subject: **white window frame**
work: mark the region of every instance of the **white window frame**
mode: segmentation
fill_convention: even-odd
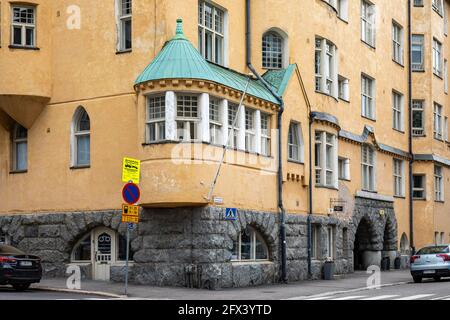
[[[420,55],[421,59],[420,63],[412,61],[412,71],[423,71],[424,69],[424,40],[425,36],[422,34],[413,34],[412,37],[412,45],[411,43],[412,49],[411,47],[412,52],[417,51],[419,50],[413,50],[420,48]]]
[[[30,47],[36,47],[36,7],[28,5],[11,5],[11,46]],[[14,9],[25,10],[33,10],[33,22],[14,22]],[[22,43],[18,44],[14,42],[14,28],[21,28],[21,42]],[[26,44],[26,30],[33,30],[33,40],[31,44]]]
[[[421,118],[422,126],[420,127],[415,127],[414,125],[414,121],[412,121],[412,135],[417,137],[418,136],[424,136],[425,132],[424,124],[425,118],[425,112],[424,107],[425,101],[423,100],[413,100],[412,105],[412,111],[413,117],[412,115],[412,120],[414,120],[414,115],[415,113],[419,113],[421,114]]]
[[[312,243],[311,252],[311,257],[313,260],[317,260],[320,258],[319,255],[320,245],[319,247],[320,231],[320,226],[315,224],[312,224],[311,229],[311,239]]]
[[[376,192],[376,153],[375,148],[366,144],[361,147],[362,153],[361,161],[362,167],[361,182],[362,186],[362,190],[370,192]]]
[[[398,63],[402,65],[403,65],[404,61],[404,40],[403,42],[404,36],[403,27],[399,24],[397,22],[393,21],[392,26],[392,30],[393,52],[393,60]]]
[[[223,126],[223,122],[221,108],[221,103],[220,99],[210,96],[209,101],[209,120],[210,136],[210,140],[211,144],[218,145],[224,144],[223,143],[222,130]]]
[[[242,259],[242,231],[238,234],[236,243],[238,247],[237,257],[230,260],[233,262],[254,262],[269,261],[270,259],[269,250],[268,246],[266,242],[259,232],[255,229],[253,227],[247,226],[250,231],[250,244],[251,248],[250,259]],[[265,259],[256,259],[256,242],[257,238],[263,244],[264,248],[267,258]]]
[[[266,113],[261,112],[261,147],[260,154],[266,156],[270,156],[271,154],[271,115]]]
[[[16,124],[13,129],[12,148],[13,152],[12,153],[12,171],[17,172],[27,171],[28,169],[28,130],[20,125]],[[17,155],[19,151],[18,146],[22,144],[25,144],[25,167],[23,168],[19,167],[18,159]],[[20,129],[24,129],[26,132],[26,137],[18,137],[18,134],[17,134]]]
[[[400,197],[404,197],[405,195],[405,172],[404,174],[405,169],[404,162],[403,160],[394,158],[393,161],[394,192],[394,196]]]
[[[207,60],[220,65],[226,65],[225,57],[226,49],[226,10],[215,5],[208,1],[200,0],[198,4],[198,32],[199,42],[198,42],[200,54]],[[211,57],[207,58],[206,35],[211,34]],[[212,10],[211,24],[210,26],[206,24],[206,7],[210,7]],[[216,44],[221,38],[222,48],[221,52],[217,55],[216,48]],[[221,17],[221,21],[215,21],[220,15]],[[220,27],[216,24],[219,23]]]
[[[338,95],[339,99],[349,102],[350,98],[349,85],[349,79],[346,78],[340,75],[338,75]]]
[[[316,91],[332,96],[337,99],[339,94],[338,81],[338,51],[336,46],[330,41],[324,38],[316,37],[315,40],[315,64],[316,76],[315,74]]]
[[[232,148],[238,149],[239,139],[239,133],[241,129],[239,126],[240,121],[239,120],[239,116],[238,112],[239,110],[239,106],[240,105],[229,102],[228,105],[228,111],[227,109],[228,117],[228,131],[230,139],[228,142],[228,147]]]
[[[146,99],[147,108],[146,109],[146,143],[157,143],[166,140],[166,132],[165,134],[166,126],[166,104],[165,106],[166,99],[165,94],[149,96]],[[158,107],[160,112],[151,111],[151,102],[153,99],[155,104],[158,99],[159,103]],[[152,140],[150,132],[153,130],[152,127],[154,127],[155,136]],[[153,113],[156,116],[152,116]]]
[[[256,144],[256,110],[249,108],[245,108],[245,151],[250,152],[255,152]]]
[[[291,122],[289,127],[288,138],[288,160],[303,163],[304,159],[303,152],[304,154],[304,148],[302,132],[301,124],[297,122]]]
[[[117,13],[118,31],[118,51],[121,52],[132,51],[132,29],[133,31],[132,24],[132,0],[117,0],[117,9],[118,15]],[[125,26],[129,21],[131,26],[130,45],[129,49],[126,46],[126,30]],[[126,2],[130,2],[130,12],[123,12],[124,5]]]
[[[433,73],[437,76],[441,78],[442,78],[443,74],[443,54],[442,49],[443,47],[441,42],[435,38],[433,38]]]
[[[362,73],[361,78],[361,115],[366,118],[373,120],[377,119],[376,118],[376,114],[375,109],[376,108],[375,101],[375,80],[372,78]]]
[[[339,157],[338,160],[338,176],[339,180],[344,180],[349,181],[351,180],[350,173],[350,159],[341,157]]]
[[[403,103],[403,94],[400,93],[396,91],[392,92],[393,114],[393,129],[403,132],[404,130],[404,115],[403,108],[404,110]]]
[[[337,188],[337,164],[338,160],[337,151],[337,140],[336,135],[330,133],[325,131],[315,131],[315,182],[316,186],[323,187],[328,187]],[[327,150],[330,147],[330,152],[328,155]],[[320,156],[317,159],[317,154]],[[328,159],[330,155],[331,159]]]
[[[375,38],[376,40],[376,35],[375,26],[376,20],[375,5],[368,1],[362,0],[361,3],[361,40],[365,43],[374,48],[376,44]]]
[[[444,59],[444,93],[447,94],[448,94],[449,89],[448,74],[448,60],[446,59]]]
[[[175,118],[176,124],[176,137],[175,137],[177,141],[192,142],[200,141],[200,120],[201,122],[200,113],[200,98],[198,94],[184,93],[180,92],[175,94],[175,100],[176,104],[175,109],[176,114]],[[189,100],[192,104],[195,100],[196,105],[186,106],[184,102],[188,102]],[[184,101],[182,105],[180,105],[180,101]],[[196,109],[195,113],[193,110],[194,106]],[[193,116],[194,112],[197,116]],[[179,115],[181,111],[182,115]]]
[[[443,16],[443,9],[444,11],[443,4],[443,0],[433,0],[432,3],[432,7],[435,12],[436,12],[441,16]]]
[[[435,201],[438,202],[443,202],[444,200],[444,191],[443,172],[443,168],[444,167],[435,165],[434,168],[434,185]]]
[[[435,102],[434,105],[434,113],[433,111],[434,119],[434,123],[433,127],[434,131],[434,138],[438,140],[443,140],[443,112],[443,106]]]
[[[422,200],[426,199],[426,176],[423,174],[414,174],[413,177],[413,199],[418,200]],[[415,185],[414,184],[414,177],[420,177],[421,179],[421,185],[420,187]],[[414,196],[414,192],[421,192],[423,196],[419,197]]]
[[[285,55],[285,41],[284,37],[277,32],[273,30],[269,30],[263,35],[262,42],[262,65],[264,69],[280,69],[284,67]]]
[[[326,258],[329,259],[334,260],[335,254],[335,227],[333,226],[327,226],[326,231]]]
[[[91,160],[91,149],[89,149],[89,163],[80,163],[78,151],[79,139],[81,137],[89,137],[89,146],[91,143],[91,129],[87,130],[83,130],[79,131],[78,126],[81,116],[85,113],[89,120],[89,127],[91,127],[91,123],[89,114],[87,112],[84,107],[80,106],[75,112],[73,118],[71,132],[72,130],[72,136],[71,143],[72,147],[71,164],[74,167],[81,167],[90,166]]]

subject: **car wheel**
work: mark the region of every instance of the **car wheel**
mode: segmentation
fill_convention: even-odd
[[[435,281],[440,281],[441,279],[441,277],[439,276],[435,276],[437,277],[433,277]]]
[[[30,286],[30,283],[22,283],[20,284],[14,284],[12,285],[15,290],[18,291],[23,291],[27,290]]]
[[[421,283],[422,281],[422,277],[418,276],[414,276],[413,279],[415,283]]]

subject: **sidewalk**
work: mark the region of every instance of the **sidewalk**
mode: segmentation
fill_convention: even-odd
[[[255,300],[286,299],[320,294],[331,292],[364,289],[366,288],[366,282],[369,275],[364,272],[358,272],[335,279],[331,281],[321,280],[294,282],[296,283],[270,285],[246,288],[237,288],[216,290],[214,291],[199,289],[156,287],[130,284],[128,288],[128,298],[154,299],[163,300],[172,299],[176,300],[180,299],[187,300]],[[83,280],[81,284],[81,290],[83,293],[102,296],[112,298],[124,298],[124,283],[103,282],[88,280]],[[386,286],[398,284],[403,284],[411,281],[409,270],[395,270],[381,273],[381,284]],[[32,286],[33,289],[73,292],[81,292],[76,290],[68,290],[66,286],[66,279],[58,278],[44,279],[38,284]]]

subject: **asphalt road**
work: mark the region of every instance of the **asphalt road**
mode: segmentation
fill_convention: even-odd
[[[308,296],[292,297],[289,299],[296,300],[336,300],[334,301],[345,300],[450,300],[450,279],[445,279],[437,283],[435,280],[424,280],[422,283],[418,284],[411,282],[405,284],[383,287],[378,289],[356,290],[350,290],[341,293],[331,292]]]

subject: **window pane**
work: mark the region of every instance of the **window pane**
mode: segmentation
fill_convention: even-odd
[[[75,249],[73,255],[73,260],[78,261],[91,261],[91,237],[90,235],[81,241]]]
[[[259,260],[264,259],[268,259],[268,255],[265,244],[258,234],[256,236],[255,251],[256,251],[255,255],[255,259]]]
[[[33,46],[34,44],[34,29],[32,28],[26,28],[26,45],[29,46]]]
[[[241,260],[250,260],[251,258],[251,232],[248,228],[242,232],[241,235]]]
[[[20,142],[16,144],[16,170],[20,170],[19,171],[28,169],[27,168],[27,142]]]
[[[20,27],[14,27],[13,30],[13,44],[16,45],[22,45],[22,28]]]
[[[125,21],[124,22],[124,49],[131,49],[132,47],[132,22],[131,20],[127,20]]]
[[[90,135],[86,134],[88,135],[85,135],[77,136],[77,164],[80,165],[88,165],[90,162]]]

